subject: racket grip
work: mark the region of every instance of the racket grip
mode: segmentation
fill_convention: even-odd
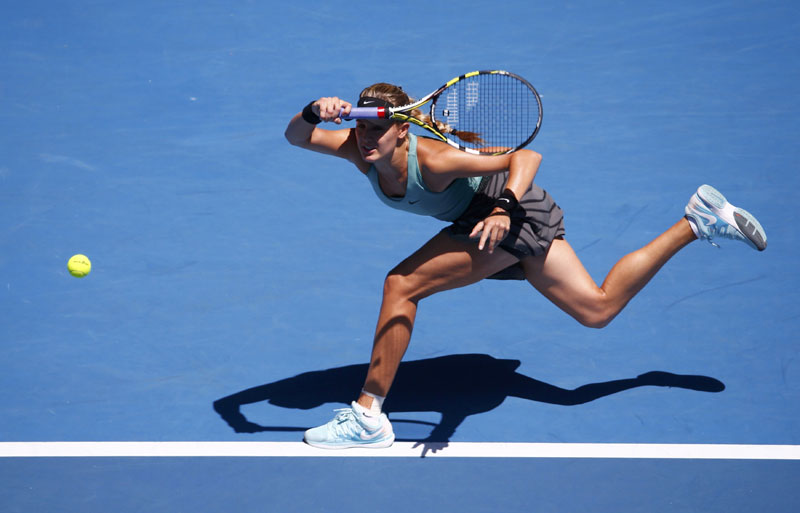
[[[382,107],[352,107],[349,114],[345,116],[343,114],[343,108],[340,114],[341,119],[349,120],[358,118],[365,119],[378,119],[387,117],[386,109]]]

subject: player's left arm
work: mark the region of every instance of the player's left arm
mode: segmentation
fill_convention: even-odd
[[[508,171],[508,177],[505,189],[511,192],[517,201],[521,198],[530,187],[538,171],[542,158],[541,154],[530,150],[520,150],[511,154],[495,156],[472,155],[458,150],[447,145],[439,145],[427,148],[420,157],[425,170],[433,178],[443,178],[447,183],[456,178],[475,176],[486,176]],[[480,237],[478,248],[484,250],[488,241],[488,250],[491,254],[494,249],[506,236],[510,228],[510,217],[502,207],[495,207],[484,220],[476,224],[469,237]],[[428,149],[433,153],[427,154]]]
[[[542,158],[541,154],[532,150],[522,149],[510,154],[493,156],[475,155],[463,152],[451,146],[434,141],[427,141],[419,146],[420,163],[426,173],[434,177],[437,182],[450,182],[457,178],[477,176],[488,176],[506,171],[510,172],[506,186],[519,198],[526,192],[531,185],[538,171]]]

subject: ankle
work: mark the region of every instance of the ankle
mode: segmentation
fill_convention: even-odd
[[[366,391],[362,389],[362,390],[357,401],[358,404],[368,410],[372,413],[377,415],[381,413],[383,404],[385,397],[379,396]]]
[[[695,240],[699,240],[701,238],[695,219],[687,215],[683,218],[687,221],[692,232]]]

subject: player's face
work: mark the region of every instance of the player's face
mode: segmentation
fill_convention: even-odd
[[[391,156],[399,141],[405,137],[405,130],[402,129],[403,125],[386,120],[372,120],[358,119],[356,125],[355,132],[359,150],[364,161],[369,162],[374,162],[387,156]]]

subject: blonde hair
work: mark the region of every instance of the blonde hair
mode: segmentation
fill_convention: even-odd
[[[408,95],[401,87],[392,84],[380,82],[367,87],[360,93],[360,97],[369,97],[378,98],[386,101],[397,107],[412,104],[415,100]],[[454,129],[445,123],[437,120],[435,123],[437,130],[444,134],[452,134],[465,142],[479,145],[484,143],[479,134],[474,132],[459,131]],[[425,123],[430,125],[432,121],[429,115],[425,114],[419,109],[415,109],[409,113],[413,117]]]

